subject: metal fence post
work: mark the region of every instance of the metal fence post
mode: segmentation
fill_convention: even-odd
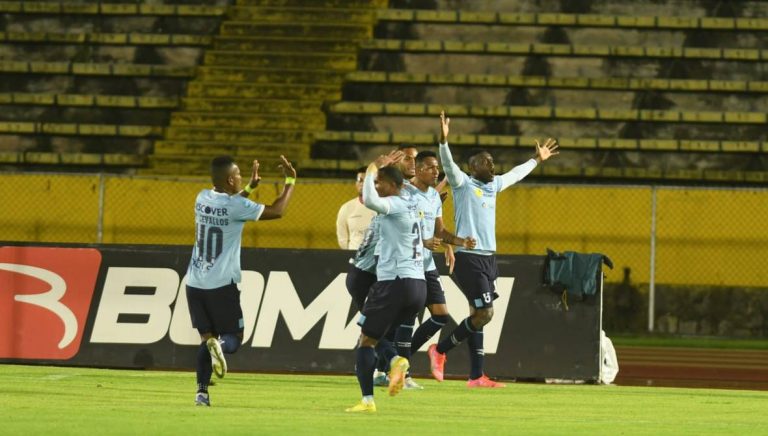
[[[98,206],[97,231],[97,243],[102,243],[103,241],[104,212],[104,203],[105,183],[105,179],[103,171],[102,173],[99,173],[99,183]]]
[[[656,243],[657,196],[657,189],[655,185],[651,187],[651,218],[650,241],[650,265],[648,314],[648,332],[654,332],[655,316],[655,265]]]

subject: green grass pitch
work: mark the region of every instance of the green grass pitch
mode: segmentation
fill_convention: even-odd
[[[277,434],[389,435],[456,434],[548,434],[734,434],[745,435],[768,434],[768,392],[753,391],[576,385],[510,384],[504,390],[468,390],[463,382],[449,380],[443,383],[422,379],[423,391],[405,391],[396,397],[389,397],[383,387],[376,390],[378,413],[365,415],[348,414],[343,410],[359,400],[360,393],[354,376],[283,375],[230,373],[210,390],[213,408],[194,407],[195,379],[194,372],[113,370],[38,366],[0,365],[0,409],[3,417],[0,434],[15,435],[52,434],[178,434],[182,435]]]

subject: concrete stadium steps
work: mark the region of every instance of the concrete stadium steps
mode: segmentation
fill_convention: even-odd
[[[347,37],[351,39],[366,39],[371,38],[373,34],[371,25],[366,24],[352,23],[345,20],[341,22],[329,23],[323,23],[304,21],[298,21],[282,23],[270,22],[223,22],[220,31],[220,36],[248,36],[253,37],[257,36],[290,37],[304,36]]]
[[[1,1],[0,6],[0,13],[20,14],[65,15],[113,15],[122,17],[131,16],[166,16],[217,17],[223,15],[226,11],[226,7],[222,6],[146,4],[99,2],[89,2],[85,3],[65,1]]]
[[[325,101],[339,101],[343,76],[356,68],[358,46],[371,37],[377,8],[387,5],[385,0],[321,1],[274,0],[270,1],[241,1],[228,9],[227,20],[222,23],[219,34],[213,38],[212,48],[206,51],[194,81],[189,84],[186,97],[182,99],[181,110],[173,114],[164,140],[156,142],[151,172],[184,170],[188,173],[208,172],[207,163],[212,156],[227,153],[240,157],[261,160],[283,154],[297,162],[297,167],[308,164],[310,147],[314,134],[325,130],[326,121],[323,109]]]
[[[159,174],[182,174],[186,176],[205,176],[210,174],[210,163],[212,158],[219,154],[200,153],[193,155],[185,154],[181,155],[163,154],[154,154],[149,157],[150,167],[139,172],[146,175]],[[264,176],[277,176],[282,175],[282,170],[277,167],[280,154],[284,155],[284,151],[276,150],[263,150],[259,149],[252,153],[248,153],[244,155],[236,155],[241,169],[246,178],[250,173],[250,165],[253,159],[258,159],[260,164],[259,173]],[[297,168],[301,168],[304,163],[308,163],[309,159],[304,156],[297,156],[285,155]]]
[[[321,100],[338,100],[341,95],[340,86],[319,84],[258,84],[215,82],[190,82],[187,96],[201,98],[239,98],[298,99]]]
[[[641,379],[658,380],[662,379],[735,381],[768,383],[768,350],[703,349],[692,348],[660,347],[618,346],[616,350],[620,369],[619,374],[620,379]]]
[[[203,141],[236,142],[254,143],[265,142],[290,143],[306,143],[311,140],[313,136],[312,132],[293,130],[279,130],[266,128],[254,130],[242,129],[230,129],[218,127],[214,128],[196,127],[167,127],[165,136],[166,140],[185,141]]]
[[[349,73],[345,78],[345,84],[376,85],[380,87],[417,86],[421,88],[455,86],[464,88],[526,88],[555,90],[559,89],[580,90],[631,91],[701,92],[728,93],[768,93],[768,81],[723,80],[607,77],[558,77],[487,74],[448,74],[406,73],[375,71],[362,71]]]
[[[605,28],[614,28],[656,30],[662,29],[677,30],[684,29],[718,31],[728,30],[753,31],[768,31],[768,19],[752,17],[709,17],[675,16],[593,14],[583,14],[540,12],[510,12],[451,10],[386,9],[378,11],[377,18],[380,22],[453,24],[490,26],[527,26]]]
[[[204,56],[204,64],[211,66],[230,66],[234,65],[256,67],[289,68],[293,69],[300,68],[325,70],[330,69],[345,72],[349,72],[355,69],[357,64],[357,56],[353,53],[313,52],[309,51],[300,53],[294,52],[289,53],[283,52],[251,52],[229,51],[216,51],[210,50]]]
[[[308,50],[331,53],[336,52],[345,52],[354,53],[359,45],[358,41],[345,38],[299,37],[238,37],[217,37],[213,44],[213,49],[221,51],[289,52],[304,52]]]
[[[228,17],[233,21],[245,21],[288,22],[302,21],[307,22],[373,22],[376,17],[376,11],[370,8],[314,7],[310,6],[294,7],[264,7],[232,6],[228,12]]]
[[[184,98],[181,105],[181,109],[190,112],[220,112],[243,113],[304,114],[316,114],[323,104],[322,100],[267,99],[223,98]]]
[[[521,56],[583,57],[590,58],[612,57],[650,59],[656,58],[667,59],[726,60],[750,62],[759,62],[768,57],[768,50],[737,48],[722,48],[659,46],[617,46],[529,43],[487,42],[478,42],[422,40],[377,39],[364,42],[360,48],[366,50],[388,52],[428,53]]]
[[[0,105],[21,105],[75,107],[123,108],[140,109],[173,109],[179,106],[178,98],[170,97],[150,97],[140,96],[106,95],[66,94],[44,93],[0,93]]]
[[[321,115],[303,115],[262,113],[254,114],[232,113],[190,112],[177,112],[172,114],[170,126],[175,127],[183,127],[187,126],[253,129],[259,129],[264,128],[294,130],[304,129],[309,130],[321,130],[325,125],[325,118]]]
[[[68,166],[109,167],[134,167],[146,165],[147,157],[139,154],[111,153],[91,153],[69,152],[10,152],[4,151],[0,153],[0,164],[14,164],[42,166],[55,166],[64,165]]]
[[[177,156],[190,155],[208,157],[212,157],[225,154],[252,159],[267,159],[271,156],[278,157],[282,154],[293,159],[306,157],[306,143],[271,143],[261,142],[257,143],[237,142],[205,141],[158,141],[159,151],[155,153],[156,156],[163,155]]]
[[[235,5],[242,6],[280,7],[314,7],[337,8],[380,8],[388,6],[389,0],[237,0]]]
[[[685,140],[673,139],[632,139],[610,138],[580,138],[558,137],[558,143],[563,147],[570,150],[586,150],[593,149],[608,150],[659,151],[702,152],[741,153],[768,153],[768,143],[760,141],[724,141],[696,139]],[[316,134],[315,141],[342,144],[352,144],[376,146],[383,145],[394,147],[402,143],[425,144],[437,144],[438,138],[437,134],[418,134],[356,131],[329,131]],[[537,138],[511,135],[457,134],[451,136],[451,146],[481,148],[512,147],[529,148]]]
[[[311,84],[318,83],[328,85],[341,85],[344,77],[336,70],[317,70],[274,68],[242,67],[234,66],[230,67],[218,66],[200,66],[197,77],[201,82],[243,82],[251,84]]]
[[[522,106],[480,106],[392,103],[364,102],[341,102],[329,106],[329,114],[343,114],[367,117],[376,116],[437,117],[443,109],[450,116],[472,118],[499,118],[569,120],[623,122],[630,121],[668,123],[711,123],[764,125],[768,120],[768,116],[762,112],[677,111],[638,109],[596,109],[588,107]]]

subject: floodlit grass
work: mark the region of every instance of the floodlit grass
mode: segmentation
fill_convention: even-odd
[[[614,345],[619,346],[671,347],[696,348],[707,348],[749,350],[768,350],[768,340],[762,339],[739,339],[716,337],[694,337],[672,336],[657,335],[649,336],[633,336],[611,335],[610,337]]]
[[[406,391],[392,399],[379,387],[375,393],[379,412],[374,415],[345,414],[344,409],[359,400],[360,393],[354,376],[277,375],[232,373],[210,390],[213,408],[194,407],[195,382],[193,372],[138,371],[8,365],[0,365],[2,434],[15,435],[44,434],[181,434],[189,435],[270,434],[383,434],[399,436],[417,434],[617,434],[768,434],[768,392],[692,389],[573,385],[510,384],[507,388],[488,391],[468,390],[463,382],[420,380],[426,388],[422,391]]]

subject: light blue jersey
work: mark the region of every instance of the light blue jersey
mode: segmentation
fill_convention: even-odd
[[[197,197],[195,207],[196,241],[187,273],[187,285],[202,289],[213,289],[241,281],[240,251],[243,226],[245,222],[258,220],[266,207],[262,204],[256,203],[239,195],[231,195],[208,189],[200,192]]]
[[[434,237],[435,231],[435,220],[442,217],[442,202],[439,193],[433,188],[429,186],[426,192],[422,191],[415,186],[409,183],[406,186],[410,193],[417,198],[417,208],[421,222],[422,239],[426,240]],[[433,252],[425,247],[423,251],[423,261],[426,273],[437,269],[433,256]]]
[[[365,233],[361,243],[352,262],[354,266],[364,271],[374,274],[376,274],[376,249],[378,245],[379,237],[379,221],[380,215],[374,216]]]
[[[423,248],[420,222],[417,207],[417,199],[404,188],[399,196],[379,197],[374,186],[373,175],[369,174],[365,180],[363,190],[363,197],[366,206],[380,214],[379,223],[378,261],[376,273],[378,281],[392,280],[398,278],[410,278],[424,280]]]
[[[476,247],[472,250],[461,247],[457,247],[456,251],[464,251],[480,254],[490,255],[496,251],[495,225],[496,221],[496,198],[498,193],[522,179],[536,167],[536,160],[532,159],[514,168],[501,176],[496,175],[491,182],[485,183],[467,175],[454,163],[447,143],[439,146],[440,157],[453,193],[456,235],[462,237],[473,236],[477,241]]]

